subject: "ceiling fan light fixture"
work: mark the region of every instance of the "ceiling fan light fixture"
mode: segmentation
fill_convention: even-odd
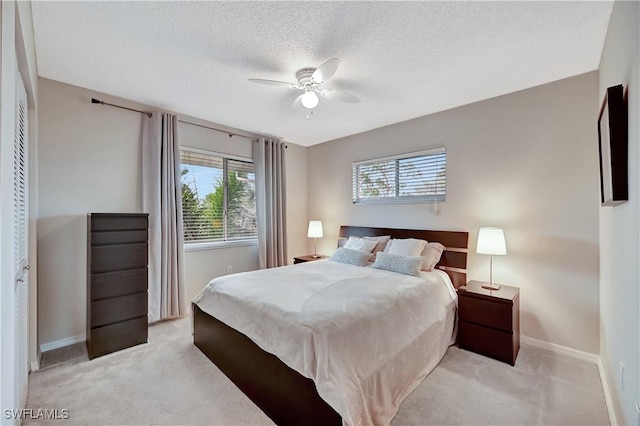
[[[319,103],[319,99],[316,93],[312,91],[308,91],[304,93],[301,98],[301,102],[304,107],[308,109],[312,109],[316,107]]]
[[[283,81],[259,79],[249,79],[250,82],[279,87],[285,87],[303,92],[296,97],[291,106],[292,112],[296,112],[305,107],[307,118],[310,118],[315,108],[319,103],[319,95],[326,99],[350,103],[359,103],[360,99],[350,93],[340,90],[323,87],[325,83],[334,76],[340,61],[336,58],[331,58],[317,68],[307,67],[300,69],[295,73],[297,84]]]

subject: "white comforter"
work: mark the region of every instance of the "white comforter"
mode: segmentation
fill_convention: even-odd
[[[396,413],[400,404],[439,362],[451,340],[455,314],[456,296],[448,276],[442,270],[424,274],[419,278],[363,267],[353,266],[326,260],[223,276],[213,280],[194,300],[201,309],[252,339],[262,349],[275,355],[290,367],[304,376],[314,380],[319,394],[349,425],[388,425]]]

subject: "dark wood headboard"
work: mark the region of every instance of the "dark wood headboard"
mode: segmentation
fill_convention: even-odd
[[[407,229],[383,228],[352,226],[341,225],[339,233],[338,247],[342,247],[350,236],[362,237],[367,236],[383,236],[388,235],[393,239],[413,238],[426,240],[430,242],[438,242],[444,245],[445,249],[440,260],[436,267],[446,272],[450,277],[456,289],[466,284],[467,253],[468,245],[468,232],[454,231],[416,230]]]

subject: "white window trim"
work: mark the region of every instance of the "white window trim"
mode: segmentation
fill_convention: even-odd
[[[222,249],[228,248],[248,246],[257,246],[257,237],[252,237],[250,238],[245,238],[222,241],[201,241],[191,242],[183,241],[183,247],[185,252]],[[181,145],[179,150],[214,156],[217,156],[233,160],[254,163],[253,158],[234,155],[221,152],[190,147]]]
[[[353,185],[356,183],[353,174],[353,168],[361,165],[365,165],[376,162],[396,160],[442,153],[446,154],[446,147],[443,146],[420,151],[389,156],[356,161],[352,163],[352,205],[391,204],[405,204],[432,203],[434,204],[446,202],[446,190],[444,195],[414,196],[390,197],[361,199],[353,200]]]
[[[240,247],[257,246],[257,238],[253,238],[249,239],[244,239],[223,241],[205,242],[184,242],[184,251],[187,252],[195,251],[212,250],[232,248],[236,247]]]

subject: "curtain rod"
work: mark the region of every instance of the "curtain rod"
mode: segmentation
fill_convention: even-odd
[[[213,127],[202,125],[179,119],[178,121],[182,123],[199,127],[223,133],[226,133],[230,138],[234,136],[242,137],[245,138],[249,139],[253,141],[257,141],[259,139],[258,138],[246,136],[244,135],[238,134],[224,130]]]
[[[178,119],[178,121],[182,123],[191,125],[224,133],[226,133],[230,138],[234,136],[243,137],[252,140],[259,140],[256,138],[247,136],[239,134],[216,128],[186,121]],[[127,110],[144,114],[151,118],[153,114],[148,111],[144,111],[126,107],[102,101],[95,98],[91,98],[91,103],[96,104],[105,105]]]
[[[91,98],[91,103],[105,105],[114,107],[127,110],[144,114],[151,118],[152,117],[152,113],[147,111],[143,111],[114,104],[109,103],[99,100],[95,98]]]

